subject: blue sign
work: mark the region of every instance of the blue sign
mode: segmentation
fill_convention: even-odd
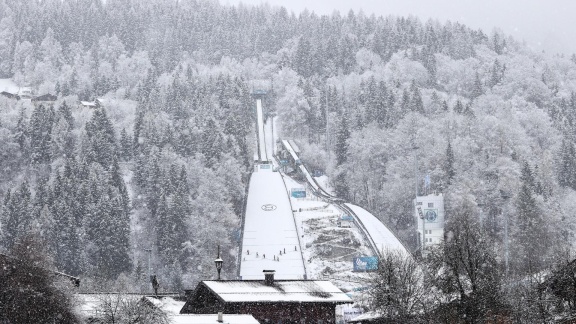
[[[306,196],[306,192],[304,188],[295,188],[291,190],[291,196],[295,198],[305,198]]]
[[[269,164],[261,164],[260,167],[262,169],[271,169],[271,165]]]
[[[353,259],[353,271],[358,272],[363,272],[374,271],[378,270],[378,259],[379,258],[371,256],[373,257],[357,257]]]
[[[348,215],[343,215],[341,218],[342,221],[352,221],[354,220],[352,216]]]
[[[284,159],[283,159],[281,160],[280,161],[280,165],[285,166],[289,164],[289,161]]]

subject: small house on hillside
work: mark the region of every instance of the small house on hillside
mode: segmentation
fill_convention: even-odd
[[[57,100],[57,96],[50,94],[43,94],[45,95],[38,96],[31,99],[31,101],[36,107],[41,105],[48,106],[53,105],[56,100]]]
[[[106,100],[104,99],[98,98],[93,101],[79,101],[79,108],[90,108],[94,109],[95,108],[99,108],[104,107],[104,105]]]
[[[307,323],[336,323],[336,305],[354,302],[345,293],[328,281],[302,280],[274,280],[274,271],[265,270],[265,280],[219,280],[203,281],[199,283],[195,290],[186,290],[186,302],[180,313],[185,314],[215,314],[219,312],[235,314],[250,314],[260,322],[283,322],[288,323],[292,322]]]
[[[18,94],[21,100],[31,100],[33,95],[32,89],[29,87],[21,87],[19,90]]]
[[[92,109],[97,107],[95,102],[91,101],[79,101],[79,108],[92,108]]]
[[[20,96],[18,94],[12,93],[6,91],[2,91],[1,93],[0,91],[0,95],[7,98],[12,99],[20,100]]]
[[[106,99],[98,98],[94,101],[95,103],[97,108],[105,107],[104,106],[107,100]]]

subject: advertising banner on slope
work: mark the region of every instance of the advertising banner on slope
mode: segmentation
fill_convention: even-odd
[[[357,257],[353,259],[353,271],[358,272],[365,272],[374,271],[378,270],[378,258],[373,256],[369,256],[371,257]]]
[[[292,188],[291,191],[291,196],[295,198],[305,198],[306,196],[306,192],[305,188]]]

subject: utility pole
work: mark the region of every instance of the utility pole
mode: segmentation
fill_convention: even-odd
[[[148,252],[148,266],[149,276],[149,280],[152,280],[152,276],[151,263],[151,259],[152,249],[146,249],[144,250]]]

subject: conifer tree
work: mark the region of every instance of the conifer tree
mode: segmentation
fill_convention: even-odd
[[[109,170],[112,166],[113,162],[117,155],[116,139],[114,129],[103,108],[95,109],[90,121],[86,123],[85,127],[88,143],[85,143],[83,152],[85,160],[89,163],[96,162],[103,166],[104,168]]]
[[[413,80],[412,84],[411,89],[412,94],[410,102],[410,110],[414,112],[418,112],[419,113],[424,114],[424,107],[420,90],[417,86],[415,82]]]
[[[92,244],[88,252],[93,273],[93,275],[109,279],[116,279],[120,273],[129,271],[131,267],[129,252],[129,236],[130,232],[129,217],[124,211],[122,202],[117,191],[112,188],[108,188],[97,200],[87,224],[86,232]]]
[[[483,90],[482,83],[478,72],[475,73],[475,78],[471,95],[471,98],[474,99],[482,95],[484,91]]]
[[[131,139],[128,135],[125,129],[126,128],[123,128],[120,135],[120,154],[122,158],[122,160],[127,161],[128,161],[132,158],[132,154],[133,144]]]
[[[558,184],[564,187],[569,187],[576,190],[576,150],[574,144],[565,138],[562,142],[560,153],[560,158],[558,172]]]
[[[514,239],[516,255],[517,269],[522,273],[533,273],[541,270],[545,263],[549,244],[547,227],[543,218],[542,211],[537,204],[534,190],[535,184],[531,168],[529,167],[528,163],[524,163],[521,175],[521,185],[516,202],[517,208],[517,227],[514,235]]]
[[[382,80],[378,85],[375,107],[376,114],[375,119],[380,127],[386,127],[389,117],[389,112],[391,106],[392,108],[394,104],[390,102],[391,98],[393,99],[392,94],[389,95],[385,84]]]
[[[474,110],[473,112],[472,106],[472,102],[468,102],[465,106],[463,113],[463,115],[464,115],[471,118],[475,117]]]
[[[204,132],[202,135],[202,152],[206,159],[207,166],[211,167],[215,165],[220,158],[223,148],[223,140],[219,125],[215,122],[213,118],[209,118],[207,122],[205,129],[209,129],[211,131]]]
[[[59,106],[58,111],[58,113],[66,120],[69,125],[70,129],[74,129],[74,118],[73,118],[70,106],[65,101]]]
[[[453,109],[453,111],[459,114],[462,114],[464,111],[464,107],[461,101],[458,99]]]
[[[490,83],[490,87],[494,87],[496,85],[501,81],[502,77],[502,67],[498,59],[495,59],[491,70]]]
[[[347,159],[348,151],[348,140],[350,136],[350,132],[348,128],[348,124],[346,115],[342,113],[337,131],[336,138],[335,150],[336,160],[336,165],[339,166],[345,163]]]
[[[52,107],[46,109],[42,104],[34,109],[29,126],[30,142],[31,159],[33,163],[41,164],[50,162],[51,154],[50,146],[51,144],[51,134],[54,117],[54,112]]]
[[[14,137],[20,148],[21,152],[25,155],[27,154],[27,149],[26,145],[28,134],[25,117],[25,108],[21,107],[19,111],[19,115],[15,131],[15,133]]]
[[[31,194],[30,189],[26,181],[21,184],[19,189],[15,190],[7,195],[4,203],[4,207],[2,211],[2,240],[4,248],[11,249],[16,241],[30,231],[32,223]]]
[[[444,112],[448,112],[449,111],[449,107],[445,99],[442,104],[442,109]]]
[[[398,119],[401,119],[411,108],[411,100],[410,95],[408,91],[409,90],[405,88],[402,94],[402,98],[400,103],[400,107],[401,113],[400,111],[400,116],[398,116]]]

